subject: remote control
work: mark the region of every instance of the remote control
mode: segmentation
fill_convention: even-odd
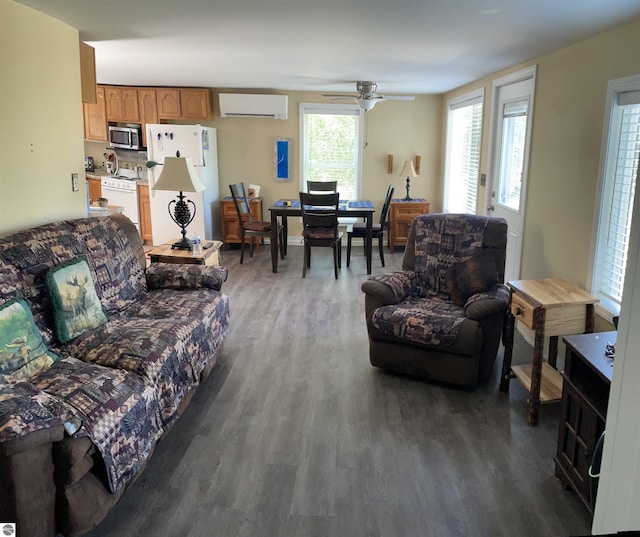
[[[203,249],[207,249],[213,246],[213,241],[208,241],[203,244]]]

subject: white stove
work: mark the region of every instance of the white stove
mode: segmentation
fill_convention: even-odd
[[[139,228],[139,214],[138,203],[137,180],[133,177],[128,176],[124,175],[105,176],[101,178],[102,193],[102,197],[107,198],[109,205],[119,206],[123,207],[123,213]],[[130,170],[123,170],[124,173]]]

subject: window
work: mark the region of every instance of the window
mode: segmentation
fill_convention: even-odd
[[[475,214],[477,209],[477,186],[479,175],[484,90],[480,90],[448,102],[447,137],[447,145],[445,167],[445,185],[444,212]]]
[[[300,124],[301,158],[300,189],[306,192],[306,181],[337,181],[341,199],[359,199],[362,151],[362,129],[363,113],[357,105],[313,104],[301,103],[300,108]]]
[[[601,167],[600,188],[600,203],[596,220],[597,228],[592,286],[592,294],[601,299],[601,305],[615,315],[619,315],[622,298],[631,224],[632,210],[640,156],[640,77],[633,77],[610,82],[607,100],[607,107],[609,123],[605,128],[603,141],[604,147],[604,163]]]

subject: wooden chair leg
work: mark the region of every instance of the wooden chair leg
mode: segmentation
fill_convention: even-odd
[[[334,242],[333,247],[333,257],[334,271],[335,279],[338,279],[338,263],[339,265],[338,257],[340,254],[338,253],[339,243],[340,242]]]
[[[252,258],[253,257],[255,240],[256,240],[256,237],[252,236],[251,235],[250,242],[250,258]]]
[[[346,266],[349,267],[350,265],[351,248],[352,244],[352,238],[351,234],[348,234],[347,241],[347,261]]]
[[[383,250],[383,238],[381,234],[378,238],[379,246],[379,250],[381,262],[382,267],[385,267],[385,264]]]
[[[341,237],[338,241],[338,258],[337,256],[338,263],[338,267],[341,268],[342,264],[341,266],[342,260],[341,262],[342,256],[341,258],[342,248],[342,239]]]
[[[241,238],[240,245],[241,251],[240,264],[243,264],[244,251],[245,247],[245,236],[243,231],[241,231]]]
[[[284,235],[282,229],[278,235],[278,238],[280,242],[280,255],[282,260],[286,259],[285,258],[286,252],[285,247],[286,247]]]
[[[308,264],[308,260],[310,249],[309,245],[305,242],[304,246],[303,261],[303,270],[302,277],[305,278]]]

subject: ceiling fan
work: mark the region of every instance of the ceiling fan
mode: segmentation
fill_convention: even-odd
[[[383,95],[376,93],[377,85],[375,82],[369,81],[358,81],[356,84],[357,95],[323,94],[324,97],[328,97],[334,99],[349,99],[355,101],[365,112],[373,109],[376,103],[386,100],[400,100],[411,101],[416,98],[413,96]]]

